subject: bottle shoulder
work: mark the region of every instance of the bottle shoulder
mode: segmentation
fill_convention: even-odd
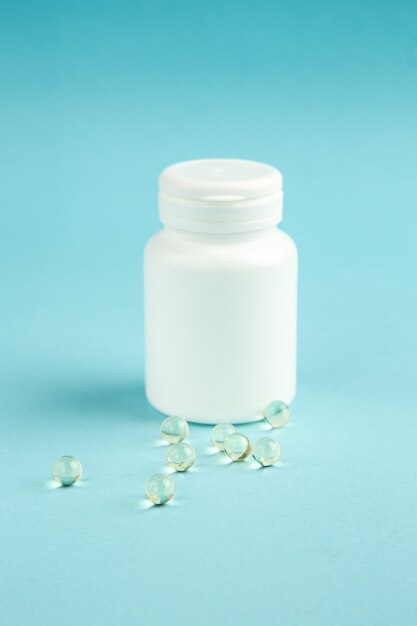
[[[280,229],[272,229],[269,233],[254,233],[250,236],[244,237],[211,237],[207,236],[195,237],[173,235],[165,230],[158,231],[148,241],[145,248],[145,261],[153,259],[178,264],[210,265],[212,267],[237,264],[241,265],[276,264],[288,258],[297,260],[297,249],[295,243],[289,235]]]

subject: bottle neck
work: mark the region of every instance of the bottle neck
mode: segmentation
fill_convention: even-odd
[[[189,241],[207,243],[231,244],[236,243],[242,243],[271,237],[275,235],[277,230],[277,226],[270,226],[266,228],[243,232],[219,233],[208,233],[196,232],[174,228],[170,226],[164,225],[164,234],[170,238],[179,239],[185,241]]]

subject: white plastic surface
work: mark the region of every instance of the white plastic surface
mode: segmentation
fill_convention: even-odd
[[[145,248],[145,283],[146,393],[151,404],[163,413],[178,415],[193,421],[209,423],[251,421],[258,418],[266,405],[275,398],[290,404],[295,394],[296,372],[296,321],[297,253],[293,240],[274,226],[242,233],[237,225],[237,233],[189,232],[168,227],[154,235]],[[233,180],[229,186],[237,193],[237,183]],[[221,184],[224,190],[229,184],[225,179]],[[208,181],[202,192],[206,191],[212,181]],[[243,184],[241,194],[247,191]]]
[[[170,166],[161,173],[159,180],[159,208],[161,222],[174,228],[196,232],[211,232],[215,233],[242,232],[266,228],[280,222],[282,213],[282,177],[278,170],[271,166],[253,161],[233,159],[206,159],[179,163]]]

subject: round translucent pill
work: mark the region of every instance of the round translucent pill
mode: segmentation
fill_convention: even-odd
[[[234,461],[241,461],[245,459],[250,453],[252,449],[252,445],[249,439],[244,435],[238,432],[235,432],[228,436],[225,441],[224,446],[224,450],[227,455]]]
[[[174,484],[172,479],[167,475],[158,473],[151,476],[148,480],[145,486],[145,495],[154,505],[162,505],[171,500],[174,494]]]
[[[281,452],[280,445],[273,439],[269,437],[261,437],[255,444],[253,450],[253,456],[257,462],[264,466],[270,466],[277,462],[280,457]]]
[[[79,460],[72,456],[64,455],[55,461],[52,468],[52,478],[63,486],[70,486],[77,482],[81,478],[82,472],[82,466]]]
[[[286,425],[290,419],[291,411],[288,405],[281,401],[273,401],[266,407],[263,414],[267,422],[274,428],[280,428]]]
[[[161,425],[161,435],[167,442],[172,443],[177,443],[181,441],[188,436],[189,429],[187,421],[183,418],[174,416],[170,416],[163,421]]]
[[[223,451],[225,446],[225,439],[236,431],[235,427],[230,424],[218,424],[213,428],[211,436],[211,441],[213,446]]]
[[[167,464],[171,467],[177,471],[182,472],[188,470],[194,463],[196,458],[196,454],[194,448],[190,445],[186,443],[181,442],[172,445],[168,448],[167,455]]]

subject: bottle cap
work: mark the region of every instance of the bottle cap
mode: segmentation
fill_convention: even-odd
[[[271,227],[278,224],[282,218],[282,176],[276,168],[260,162],[237,159],[203,159],[176,163],[163,170],[159,178],[159,214],[162,223],[173,228],[194,232],[221,233],[243,232]]]

